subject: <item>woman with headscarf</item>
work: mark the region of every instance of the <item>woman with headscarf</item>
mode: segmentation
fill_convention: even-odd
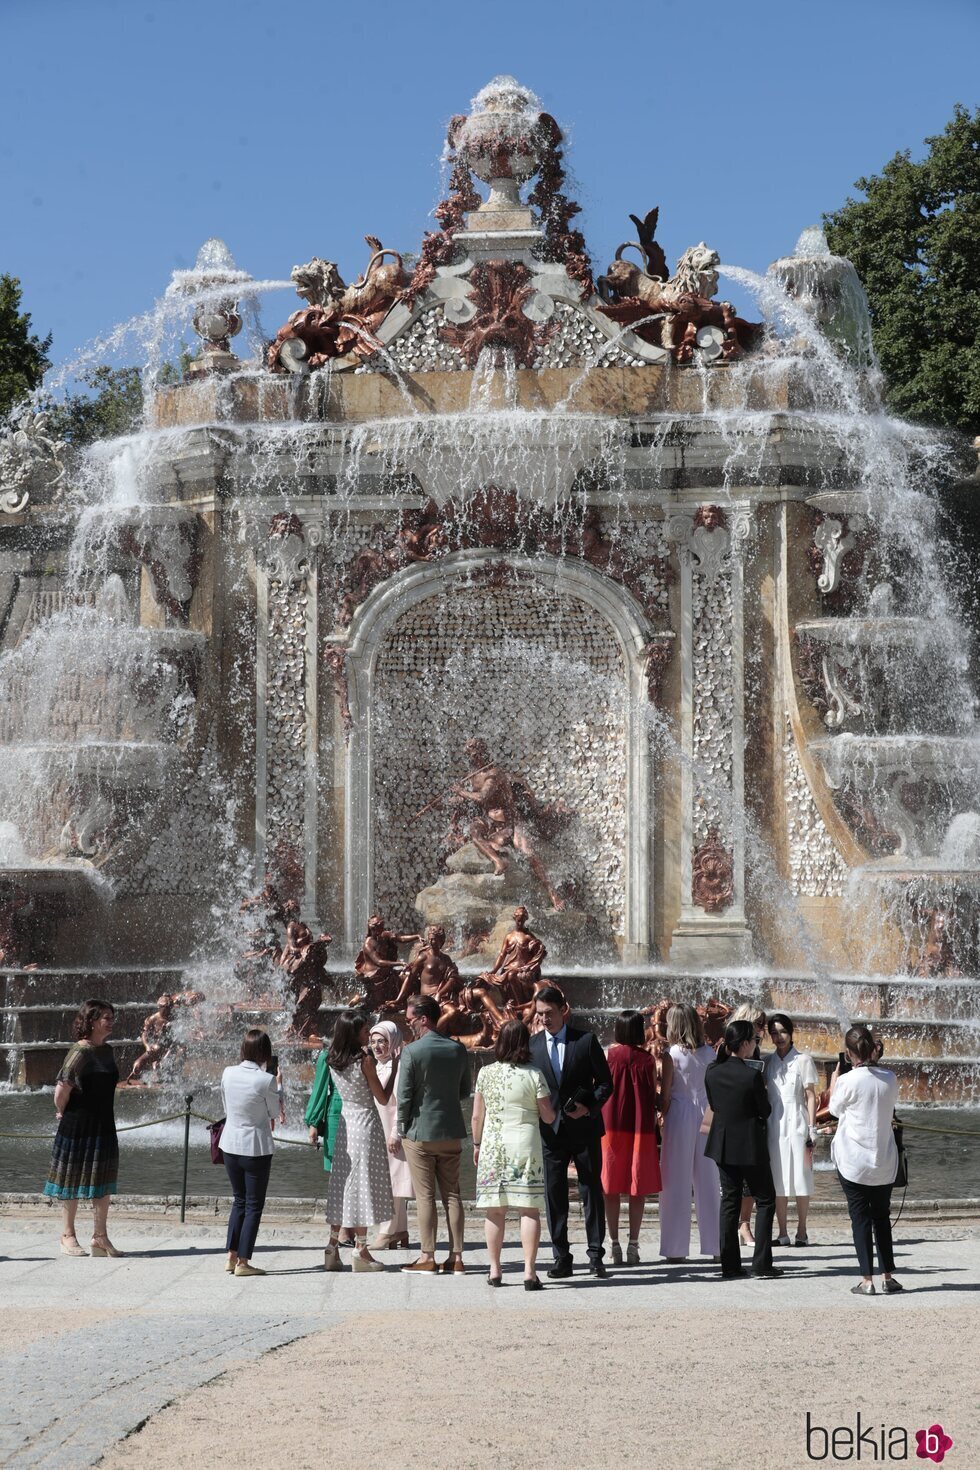
[[[392,1218],[379,1229],[378,1236],[373,1245],[374,1249],[408,1247],[407,1200],[414,1197],[414,1189],[408,1164],[400,1142],[395,1153],[389,1145],[388,1160],[394,1204]],[[403,1039],[397,1024],[389,1020],[382,1020],[373,1025],[370,1032],[369,1043],[375,1058],[379,1081],[386,1087],[402,1049]],[[393,1091],[389,1101],[383,1104],[376,1097],[375,1102],[387,1140],[396,1136],[397,1097]]]

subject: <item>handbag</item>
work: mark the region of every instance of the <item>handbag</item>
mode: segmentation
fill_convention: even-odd
[[[893,1131],[898,1153],[898,1162],[894,1185],[907,1188],[909,1181],[908,1156],[904,1143],[902,1124],[897,1118],[893,1118]]]
[[[212,1163],[221,1166],[224,1162],[224,1156],[220,1146],[220,1142],[225,1124],[227,1119],[223,1118],[207,1125],[207,1130],[210,1136],[210,1150]]]

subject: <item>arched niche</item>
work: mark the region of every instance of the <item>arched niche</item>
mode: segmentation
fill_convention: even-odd
[[[562,794],[579,813],[579,831],[596,831],[596,891],[604,883],[615,936],[627,961],[647,959],[651,943],[652,817],[643,656],[651,631],[640,609],[620,586],[578,559],[524,555],[489,548],[465,551],[408,567],[376,588],[358,610],[352,625],[346,665],[353,731],[347,754],[345,821],[345,925],[348,944],[359,944],[367,915],[384,899],[386,920],[404,921],[419,890],[437,878],[437,808],[423,833],[408,831],[413,815],[449,783],[448,770],[461,774],[462,740],[476,734],[505,745],[494,757],[519,764],[546,800]],[[519,710],[526,748],[507,748],[507,710]],[[473,623],[488,608],[483,631],[486,656],[473,658]],[[529,745],[527,701],[539,712],[542,744]],[[595,810],[594,789],[607,793],[620,784],[607,818]],[[522,626],[513,627],[515,600],[522,615]],[[391,853],[409,853],[400,870]],[[446,678],[457,683],[446,703]],[[440,720],[456,729],[432,731]],[[404,894],[399,909],[392,885]]]

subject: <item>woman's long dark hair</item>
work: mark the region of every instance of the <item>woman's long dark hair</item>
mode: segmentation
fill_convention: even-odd
[[[110,1015],[114,1016],[115,1012],[113,1005],[107,1001],[96,998],[91,998],[84,1001],[79,1008],[73,1022],[72,1031],[75,1040],[86,1040],[90,1038],[95,1024],[99,1018],[105,1015]]]
[[[755,1024],[747,1019],[731,1022],[727,1025],[723,1042],[718,1050],[717,1059],[723,1062],[736,1055],[738,1051],[746,1042],[755,1040]]]
[[[345,1010],[337,1019],[332,1036],[328,1059],[329,1067],[336,1071],[343,1071],[355,1060],[365,1055],[359,1039],[362,1031],[367,1022],[366,1014],[356,1010]]]

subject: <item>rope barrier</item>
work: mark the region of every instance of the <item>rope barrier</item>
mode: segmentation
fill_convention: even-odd
[[[910,1123],[903,1121],[903,1127],[907,1130],[922,1131],[936,1133],[956,1137],[960,1136],[967,1137],[980,1137],[980,1130],[970,1130],[938,1128],[934,1126]]]
[[[188,1114],[181,1112],[135,1124],[116,1127],[116,1133],[138,1130],[171,1121],[182,1120],[187,1116],[200,1120],[209,1126],[218,1120],[209,1118],[205,1115],[192,1111]],[[956,1137],[980,1137],[980,1130],[952,1129],[907,1122],[903,1121],[903,1127],[908,1131],[921,1131]],[[40,1141],[52,1141],[54,1134],[44,1134],[0,1131],[0,1138],[9,1139],[17,1138]],[[278,1143],[314,1148],[317,1146],[304,1139],[296,1139],[279,1136],[274,1140]]]
[[[117,1133],[132,1131],[159,1125],[169,1121],[184,1120],[187,1116],[200,1120],[209,1126],[219,1120],[213,1119],[194,1111],[183,1111],[132,1125],[123,1125],[116,1128]],[[11,1139],[22,1139],[40,1141],[51,1141],[55,1134],[44,1134],[0,1131],[0,1138]],[[307,1139],[294,1139],[280,1136],[275,1139],[276,1143],[290,1144],[312,1148],[317,1147]]]

